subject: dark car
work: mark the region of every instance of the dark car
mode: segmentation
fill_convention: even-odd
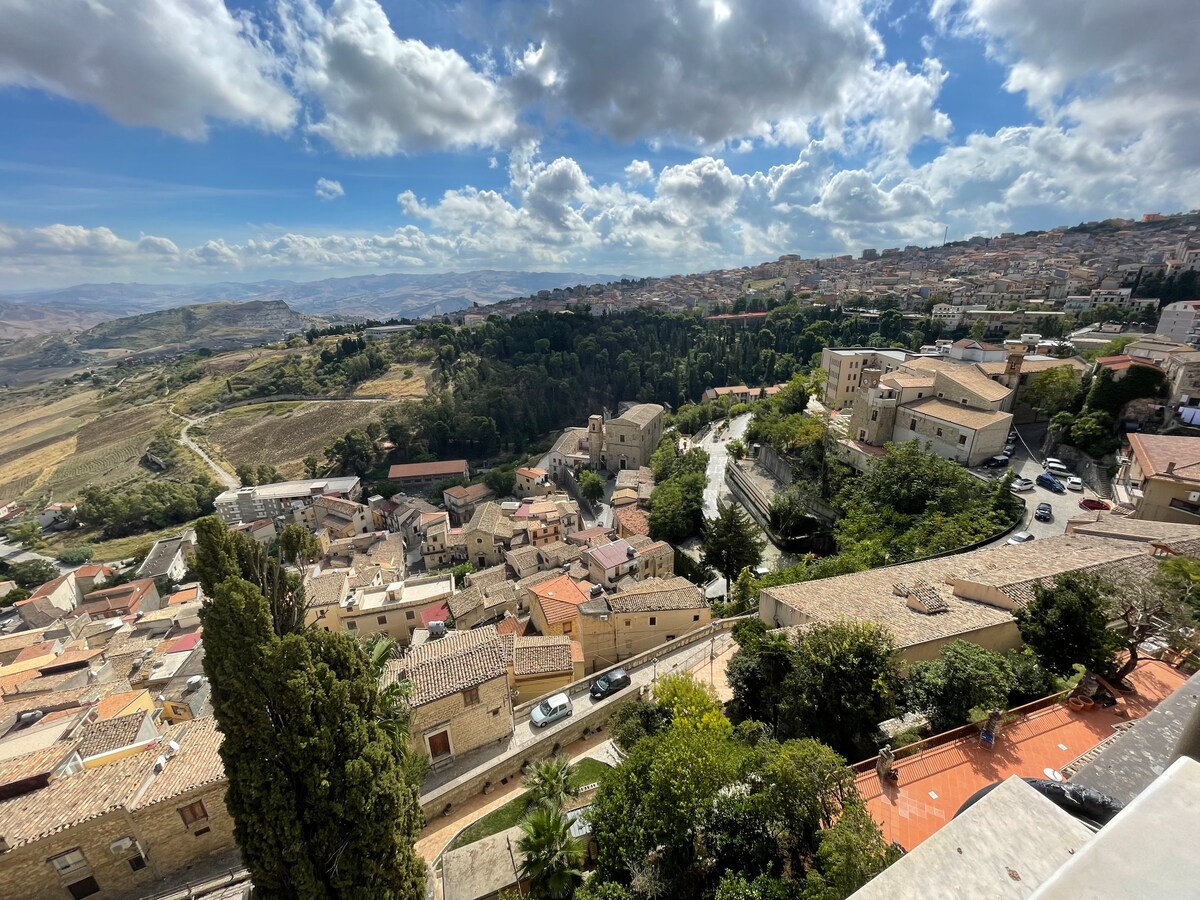
[[[629,676],[624,669],[617,668],[605,673],[592,682],[590,689],[591,698],[598,700],[611,695],[630,685],[631,681]]]
[[[1008,455],[998,455],[990,458],[983,463],[983,467],[988,468],[1002,468],[1008,466],[1010,460]]]
[[[1051,504],[1044,502],[1038,504],[1035,511],[1034,518],[1039,521],[1044,521],[1048,522],[1052,520],[1053,516]]]
[[[1007,443],[1003,449],[1003,453],[1010,456],[1015,452],[1016,446],[1014,443]]]
[[[1102,500],[1086,498],[1079,501],[1079,506],[1086,510],[1111,510],[1110,504]]]
[[[1035,480],[1036,484],[1055,493],[1066,493],[1066,487],[1056,477],[1049,473],[1041,473]]]

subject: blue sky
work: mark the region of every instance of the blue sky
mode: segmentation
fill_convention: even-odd
[[[531,269],[660,274],[745,264],[789,253],[820,255],[966,236],[1200,206],[1200,63],[1190,44],[1200,27],[1200,6],[1192,0],[924,0],[507,0],[270,0],[0,0],[0,121],[0,290],[94,281],[204,281],[274,277],[309,279],[360,272]]]

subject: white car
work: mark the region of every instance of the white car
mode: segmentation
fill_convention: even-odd
[[[1022,531],[1014,534],[1008,539],[1007,544],[1012,545],[1019,545],[1034,540],[1034,535],[1027,531]]]
[[[1065,467],[1065,463],[1060,459],[1052,457],[1047,457],[1043,462],[1043,468],[1048,468],[1052,464]]]
[[[1080,477],[1076,476],[1071,476],[1066,479],[1066,487],[1072,491],[1083,491],[1083,483]]]
[[[1024,492],[1034,490],[1034,483],[1032,480],[1024,478],[1015,479],[1010,487],[1013,492]]]

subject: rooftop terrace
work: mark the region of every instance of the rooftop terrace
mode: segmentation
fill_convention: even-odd
[[[980,746],[977,729],[897,761],[898,785],[881,786],[873,765],[857,777],[857,785],[873,818],[880,824],[885,839],[910,850],[933,835],[950,820],[969,797],[982,788],[1013,776],[1048,778],[1047,770],[1060,771],[1129,723],[1148,714],[1187,680],[1182,673],[1156,660],[1143,661],[1127,680],[1134,688],[1114,706],[1077,713],[1062,703],[1036,710],[1000,730],[993,750]]]

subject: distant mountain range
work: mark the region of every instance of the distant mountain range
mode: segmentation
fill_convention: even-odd
[[[126,349],[134,351],[191,347],[200,343],[211,348],[242,346],[278,339],[306,328],[310,320],[291,310],[285,302],[274,300],[250,300],[242,302],[221,301],[173,308],[105,321],[77,335],[76,342],[84,349]]]
[[[0,339],[12,339],[38,334],[81,330],[111,319],[188,305],[224,301],[285,301],[295,312],[335,319],[343,317],[382,319],[433,315],[533,294],[540,290],[618,280],[621,276],[544,272],[512,272],[485,270],[465,273],[365,275],[326,279],[312,282],[273,280],[251,283],[225,282],[196,285],[162,284],[84,284],[60,289],[0,294]]]

